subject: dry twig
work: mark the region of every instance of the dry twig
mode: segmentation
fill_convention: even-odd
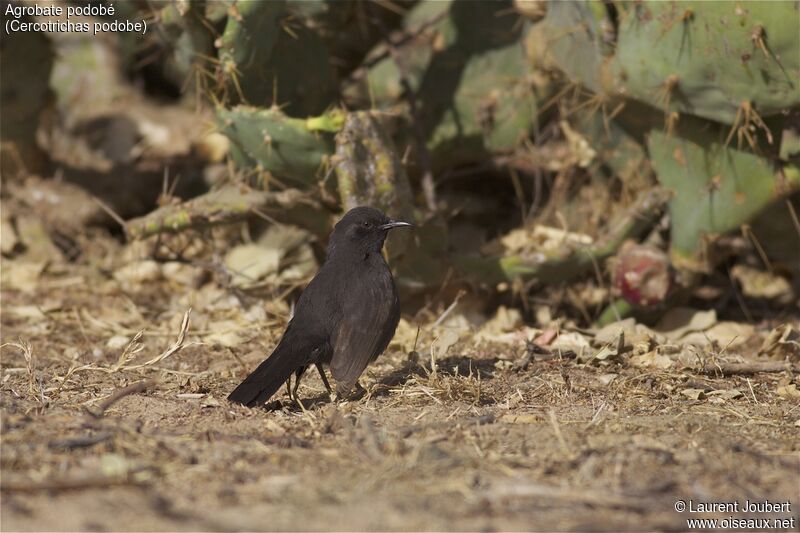
[[[708,366],[698,369],[701,372],[708,374],[737,375],[741,375],[763,373],[774,373],[786,371],[790,371],[796,373],[800,372],[800,366],[791,364],[790,362],[778,361],[769,361],[765,362],[726,363],[721,363],[712,366]]]
[[[118,390],[105,399],[95,408],[86,407],[85,409],[88,414],[95,418],[99,418],[103,416],[104,412],[114,404],[123,398],[132,394],[136,394],[144,391],[154,386],[158,381],[154,379],[146,379],[138,382]]]

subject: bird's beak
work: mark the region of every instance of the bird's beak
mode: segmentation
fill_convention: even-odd
[[[387,223],[380,226],[381,229],[388,230],[395,228],[402,227],[413,227],[413,224],[407,222],[399,221],[391,221]]]

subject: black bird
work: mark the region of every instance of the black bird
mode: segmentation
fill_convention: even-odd
[[[341,396],[348,394],[368,364],[384,351],[394,334],[400,317],[400,306],[392,274],[381,253],[388,232],[393,228],[412,225],[406,222],[393,221],[378,210],[368,207],[358,207],[349,211],[336,225],[330,238],[326,260],[319,271],[306,288],[297,302],[294,315],[273,353],[264,361],[228,396],[229,400],[252,407],[264,404],[295,372],[296,378],[294,393],[295,397],[300,378],[305,370],[312,364],[316,366],[328,391],[332,392],[321,365],[329,362],[332,375],[337,381],[337,394]]]

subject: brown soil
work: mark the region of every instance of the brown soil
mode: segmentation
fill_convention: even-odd
[[[309,373],[300,389],[305,409],[289,403],[282,392],[273,410],[249,409],[227,403],[225,396],[267,352],[283,327],[282,318],[245,323],[239,344],[230,348],[195,342],[210,311],[197,303],[184,350],[140,369],[111,371],[124,348],[108,349],[106,340],[116,332],[129,337],[144,328],[143,349],[130,364],[145,362],[174,343],[189,291],[160,283],[131,295],[97,272],[76,266],[45,273],[28,293],[6,285],[3,291],[2,340],[2,358],[2,530],[686,530],[689,514],[674,511],[675,501],[791,501],[791,512],[763,516],[797,517],[800,415],[798,400],[775,393],[786,373],[717,377],[679,369],[646,371],[618,363],[597,367],[564,360],[536,361],[521,372],[511,368],[524,347],[484,345],[462,340],[439,358],[433,374],[426,356],[414,363],[397,344],[361,377],[368,394],[359,399],[331,404],[315,374]],[[123,397],[98,418],[88,413],[113,392],[144,379],[156,379],[144,392]],[[679,391],[698,387],[709,393],[693,400]],[[740,398],[726,398],[709,392],[730,389],[742,391]],[[30,343],[30,364],[25,360],[25,343]]]

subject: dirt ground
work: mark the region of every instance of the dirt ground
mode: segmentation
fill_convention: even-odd
[[[390,347],[361,378],[365,393],[346,401],[330,401],[316,372],[308,372],[299,389],[303,404],[292,403],[282,390],[265,409],[228,404],[225,396],[276,346],[300,289],[318,267],[333,214],[328,189],[334,166],[304,203],[265,213],[254,208],[248,219],[207,217],[219,225],[125,240],[132,220],[205,191],[265,179],[270,191],[282,191],[284,176],[229,164],[232,141],[210,129],[215,120],[203,94],[186,94],[180,102],[157,88],[170,67],[174,42],[163,42],[165,57],[122,57],[123,41],[53,32],[55,109],[28,109],[47,118],[40,133],[42,177],[4,175],[0,214],[0,531],[236,531],[245,530],[685,531],[688,518],[787,518],[795,531],[800,523],[800,306],[797,288],[780,274],[781,257],[764,260],[748,241],[757,231],[726,239],[731,252],[692,294],[682,331],[708,346],[689,350],[683,337],[634,340],[613,335],[606,342],[588,328],[613,299],[604,265],[593,264],[592,278],[557,287],[525,281],[476,288],[441,272],[444,286],[403,300],[407,311]],[[572,97],[537,67],[525,79],[548,96],[537,107],[536,136],[475,161],[449,161],[436,186],[449,249],[471,255],[500,244],[508,259],[524,250],[538,256],[545,241],[560,247],[605,239],[612,215],[628,208],[657,182],[631,140],[595,145],[568,126]],[[782,503],[780,513],[677,512],[679,503],[746,503]],[[495,94],[511,81],[506,76],[479,101],[480,128],[485,138],[503,116]],[[428,21],[408,44],[429,39],[438,54],[442,34]],[[397,145],[404,166],[421,175],[423,157]],[[667,246],[665,225],[659,222],[645,241],[659,250]],[[38,94],[28,76],[20,76],[19,95]],[[786,334],[765,352],[766,339],[780,326]],[[580,97],[580,108],[606,104],[593,96]],[[410,73],[426,84],[437,69]],[[310,215],[314,222],[300,228],[291,222]],[[426,241],[442,236],[434,220]],[[731,365],[767,365],[746,371]],[[562,340],[576,349],[554,348]],[[600,171],[586,171],[592,159]]]
[[[789,512],[731,516],[797,517],[800,504],[800,400],[775,391],[795,377],[779,372],[724,376],[678,368],[638,369],[621,361],[599,366],[566,359],[536,360],[523,368],[513,366],[525,352],[525,345],[495,344],[463,336],[431,365],[429,350],[414,358],[400,337],[361,380],[368,392],[358,399],[331,404],[317,376],[310,372],[300,387],[303,408],[289,402],[284,392],[266,409],[249,409],[227,403],[225,396],[270,350],[286,319],[258,300],[247,310],[220,291],[192,291],[161,281],[130,292],[98,267],[62,266],[47,268],[32,285],[8,285],[21,266],[6,261],[2,295],[2,344],[2,379],[2,530],[583,530],[687,530],[686,518],[725,518],[731,514],[675,512],[676,501],[713,502],[753,501],[790,502]],[[207,332],[225,316],[235,342],[211,342]],[[125,387],[145,381],[141,391],[123,397],[100,413],[104,399]],[[195,308],[180,350],[168,353],[180,332],[183,313],[190,305]]]

